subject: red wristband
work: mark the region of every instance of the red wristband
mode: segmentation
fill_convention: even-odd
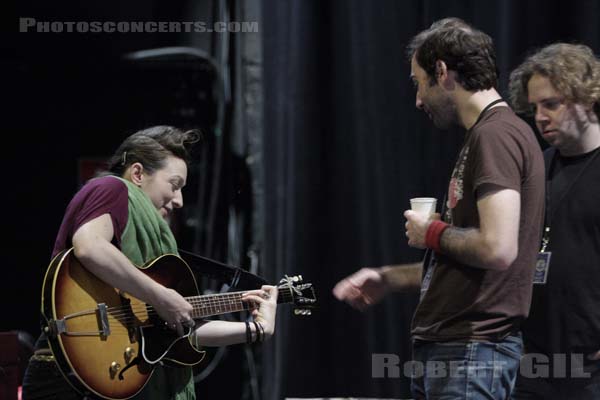
[[[425,237],[425,243],[426,247],[433,249],[436,253],[441,251],[440,246],[440,242],[441,236],[445,229],[449,227],[449,224],[439,220],[432,221],[427,230]]]

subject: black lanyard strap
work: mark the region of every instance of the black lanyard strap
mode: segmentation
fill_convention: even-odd
[[[484,115],[490,108],[499,103],[505,102],[504,98],[499,98],[492,101],[485,106],[479,114],[475,122],[466,132],[461,149],[458,154],[458,155],[454,164],[454,169],[450,177],[452,180],[452,175],[457,168],[457,166],[462,160],[464,151],[467,144],[469,140],[470,134],[473,128],[480,122]],[[447,198],[447,192],[445,192],[444,199],[441,210],[441,216],[442,220],[451,224],[452,224],[451,211],[446,208]],[[445,217],[447,213],[451,217],[445,218]]]
[[[500,98],[491,102],[483,108],[478,117],[476,121],[473,125],[469,130],[473,129],[474,126],[478,124],[483,117],[486,112],[493,106],[499,103],[505,102],[504,101],[504,99]]]

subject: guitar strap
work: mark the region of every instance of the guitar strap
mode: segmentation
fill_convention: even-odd
[[[267,285],[267,281],[263,278],[238,267],[228,265],[206,257],[200,256],[194,253],[182,249],[178,249],[180,255],[191,268],[203,276],[228,283],[231,289],[244,290],[258,289],[263,285]]]

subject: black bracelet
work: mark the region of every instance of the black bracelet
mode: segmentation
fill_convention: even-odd
[[[259,342],[258,343],[262,342],[261,332],[259,326],[258,322],[254,321],[253,322],[255,326],[256,332],[256,338],[255,342]]]
[[[264,341],[265,337],[265,335],[264,328],[262,324],[258,323],[259,326],[261,331],[261,341]]]
[[[250,325],[248,321],[245,321],[246,331],[246,344],[251,344],[252,342],[252,335]]]

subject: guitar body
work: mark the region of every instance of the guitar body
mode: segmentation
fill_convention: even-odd
[[[144,387],[152,373],[154,364],[160,360],[168,363],[182,365],[194,365],[202,360],[204,353],[193,347],[188,337],[179,338],[173,331],[166,328],[162,322],[146,304],[133,297],[121,294],[85,269],[74,256],[73,248],[59,253],[51,262],[45,277],[42,290],[42,312],[46,325],[43,329],[47,334],[49,344],[60,370],[72,386],[82,394],[94,395],[109,399],[124,399],[132,397]],[[141,267],[142,271],[159,283],[175,290],[183,296],[197,296],[198,292],[194,276],[185,262],[176,255],[164,255]]]

